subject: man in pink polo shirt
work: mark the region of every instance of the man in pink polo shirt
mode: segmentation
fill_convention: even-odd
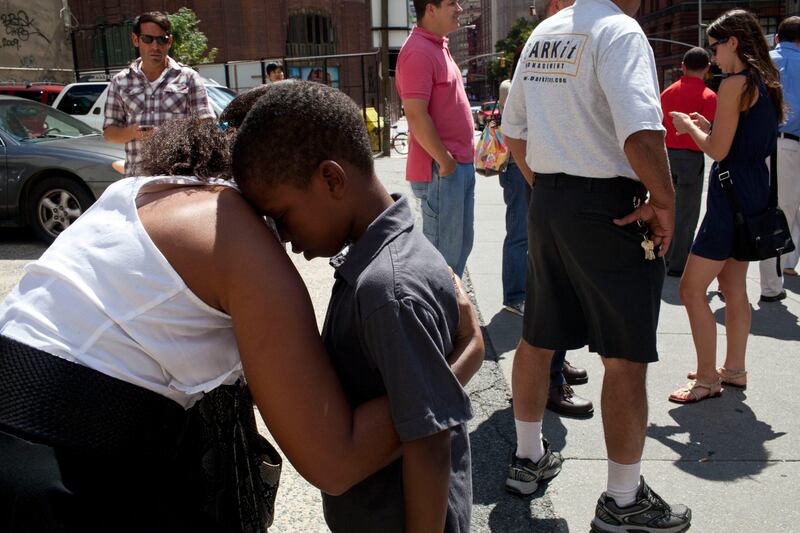
[[[473,121],[460,70],[449,53],[447,35],[457,29],[462,9],[457,0],[413,0],[418,22],[402,48],[397,62],[396,83],[409,124],[410,142],[406,176],[416,196],[421,199],[423,216],[423,232],[458,275],[462,276],[473,244],[474,230],[474,193],[475,183],[474,168]]]

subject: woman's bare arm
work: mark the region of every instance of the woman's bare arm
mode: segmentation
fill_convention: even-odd
[[[263,221],[237,192],[199,187],[177,192],[171,191],[140,196],[140,217],[153,241],[195,294],[208,304],[229,314],[232,318],[239,351],[252,394],[262,416],[279,446],[301,475],[325,492],[339,494],[387,464],[397,456],[400,444],[394,429],[387,399],[383,397],[364,404],[353,410],[345,397],[319,336],[310,299],[302,280],[285,252]]]
[[[733,76],[724,80],[720,86],[717,103],[717,110],[712,131],[707,132],[688,115],[676,112],[671,113],[678,134],[689,134],[701,150],[716,161],[721,161],[727,156],[733,141],[739,118],[741,97],[745,86],[745,76]]]

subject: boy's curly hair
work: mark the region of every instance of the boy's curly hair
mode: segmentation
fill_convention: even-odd
[[[144,158],[144,176],[171,175],[195,176],[201,179],[216,178],[229,179],[231,174],[229,137],[211,120],[192,115],[187,118],[181,118],[169,121],[156,128],[153,134],[145,143],[143,152]]]
[[[319,83],[297,80],[287,80],[272,84],[249,112],[237,133],[232,152],[233,175],[243,189],[249,186],[270,187],[283,183],[303,188],[307,186],[314,172],[323,161],[330,160],[349,163],[366,174],[373,174],[374,163],[365,122],[360,109],[351,98],[341,91]]]

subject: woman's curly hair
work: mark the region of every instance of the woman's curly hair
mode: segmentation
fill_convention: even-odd
[[[194,176],[201,179],[216,178],[230,179],[231,175],[231,139],[213,120],[192,115],[187,118],[181,118],[169,121],[156,128],[153,134],[145,143],[143,152],[144,160],[144,176],[173,175]]]

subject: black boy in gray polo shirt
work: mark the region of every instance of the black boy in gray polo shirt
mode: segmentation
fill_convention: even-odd
[[[323,331],[323,340],[350,402],[354,407],[374,398],[388,394],[397,432],[403,442],[419,439],[450,428],[452,445],[449,501],[445,532],[468,532],[472,497],[469,441],[466,422],[472,415],[469,399],[449,368],[445,357],[452,349],[452,337],[458,322],[458,311],[450,273],[441,255],[415,226],[406,198],[392,196],[396,201],[373,222],[361,238],[348,251],[333,258],[330,263],[336,268],[335,280]],[[325,518],[332,532],[404,532],[404,511],[402,458],[338,496],[323,495]]]
[[[458,380],[467,381],[483,361],[482,343],[472,334],[467,345],[459,324],[459,302],[451,274],[442,256],[414,225],[407,199],[389,195],[376,176],[370,143],[360,109],[346,94],[322,84],[299,81],[285,81],[271,84],[250,111],[237,133],[233,151],[233,173],[243,194],[259,213],[273,218],[282,240],[291,242],[292,250],[308,258],[331,257],[337,271],[322,337],[351,406],[388,403],[394,426],[402,444],[403,457],[356,484],[348,478],[348,491],[338,497],[324,495],[325,516],[333,532],[445,531],[468,532],[471,506],[471,470],[467,422],[471,416],[470,402]],[[451,357],[457,380],[445,356],[453,351],[454,337],[458,347]],[[474,325],[476,319],[470,312],[461,319]],[[348,242],[352,243],[346,255],[341,252]]]

